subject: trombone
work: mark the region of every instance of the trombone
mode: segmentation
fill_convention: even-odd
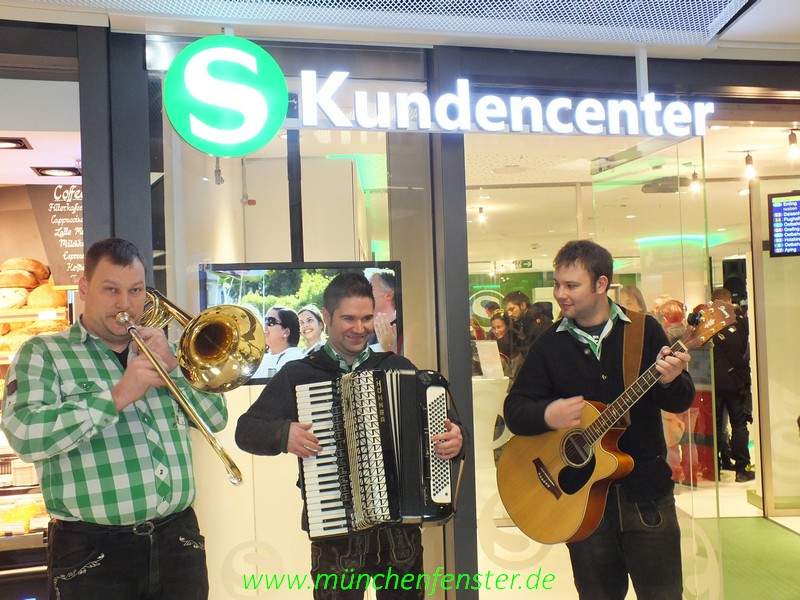
[[[141,319],[141,326],[164,328],[173,318],[185,329],[178,344],[177,356],[182,373],[192,387],[204,392],[219,393],[235,389],[250,379],[255,373],[262,359],[265,349],[264,331],[257,317],[249,310],[233,305],[221,305],[209,308],[193,318],[156,290],[148,287],[146,307]],[[242,481],[241,471],[149,348],[145,343],[127,311],[116,314],[116,321],[124,326],[154,367],[170,392],[191,421],[197,427],[225,465],[230,483],[237,484]]]

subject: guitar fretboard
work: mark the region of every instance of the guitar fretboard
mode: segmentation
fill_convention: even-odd
[[[596,420],[584,430],[583,437],[587,446],[591,446],[605,435],[646,392],[660,379],[661,375],[656,368],[655,362],[630,385],[620,396],[607,406]],[[670,349],[671,353],[688,350],[682,341],[678,340]]]

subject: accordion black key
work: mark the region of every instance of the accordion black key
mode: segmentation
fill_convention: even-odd
[[[453,516],[451,461],[436,458],[430,436],[445,432],[444,424],[448,411],[446,381],[440,374],[430,371],[393,370],[387,371],[371,370],[344,374],[330,382],[301,385],[296,388],[299,423],[309,422],[323,449],[315,456],[302,460],[301,476],[311,539],[346,534],[395,523],[442,524]]]

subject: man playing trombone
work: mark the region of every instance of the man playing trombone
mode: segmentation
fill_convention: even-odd
[[[52,517],[48,539],[48,576],[51,598],[69,599],[112,598],[207,599],[208,583],[204,544],[192,506],[196,494],[187,415],[169,393],[166,383],[154,364],[131,339],[128,325],[120,324],[119,313],[127,313],[131,323],[138,323],[145,306],[145,258],[133,244],[116,237],[94,243],[86,252],[84,276],[79,280],[79,293],[85,307],[79,320],[61,334],[31,338],[20,348],[9,371],[1,423],[11,445],[23,461],[35,462],[46,507]],[[181,376],[175,353],[161,328],[139,327],[140,338],[205,423],[216,432],[226,426],[227,411],[223,395],[198,392]]]

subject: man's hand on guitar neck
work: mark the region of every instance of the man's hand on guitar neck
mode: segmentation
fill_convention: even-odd
[[[581,416],[584,404],[584,399],[582,395],[563,399],[558,399],[552,402],[546,407],[544,416],[545,422],[550,428],[555,430],[576,427],[580,425]]]
[[[669,347],[665,346],[660,350],[660,355],[655,364],[657,370],[661,375],[659,382],[663,385],[667,385],[680,376],[685,367],[690,361],[692,356],[687,352],[679,352],[673,353]]]

